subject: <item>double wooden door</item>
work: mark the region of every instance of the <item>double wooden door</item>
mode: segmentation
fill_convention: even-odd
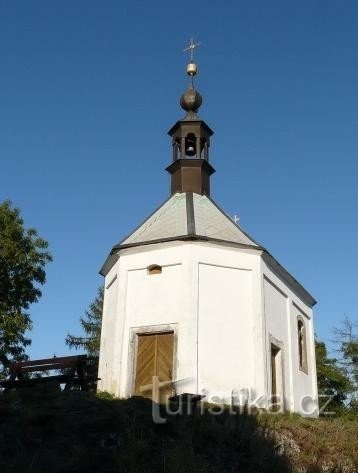
[[[153,382],[156,382],[154,376],[160,383],[172,380],[173,367],[174,335],[173,331],[164,333],[146,334],[138,334],[135,383],[135,395],[137,395],[152,399],[153,395]],[[160,398],[161,402],[165,401],[166,396],[170,395],[172,390],[172,386],[170,382],[160,388]]]

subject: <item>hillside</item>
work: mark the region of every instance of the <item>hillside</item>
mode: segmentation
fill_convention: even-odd
[[[207,409],[193,417],[170,417],[165,425],[154,424],[152,420],[151,403],[143,399],[116,400],[88,393],[76,392],[64,393],[50,386],[9,393],[0,397],[0,473],[70,473],[94,471],[104,473],[172,473],[203,472],[207,473],[260,472],[266,473],[303,472],[317,473],[322,472],[356,472],[358,461],[358,419],[331,419],[309,420],[287,415],[265,415],[257,416],[224,414],[217,416],[210,414]]]

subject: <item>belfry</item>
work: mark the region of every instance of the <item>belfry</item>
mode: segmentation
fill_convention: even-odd
[[[187,68],[187,72],[190,77],[190,84],[188,88],[181,97],[180,102],[181,107],[187,112],[186,116],[180,120],[169,130],[169,134],[172,138],[173,156],[173,163],[166,169],[171,175],[171,193],[182,192],[194,192],[200,194],[210,195],[210,177],[215,171],[213,167],[209,164],[209,156],[210,138],[213,132],[205,122],[199,118],[197,114],[198,110],[202,103],[202,98],[198,91],[194,88],[194,77],[197,72],[197,67],[195,63],[190,62]]]
[[[313,307],[316,302],[310,294],[264,247],[252,238],[211,199],[210,192],[210,177],[215,171],[210,162],[210,141],[214,132],[198,114],[203,99],[193,83],[198,69],[193,59],[194,40],[189,45],[191,60],[187,67],[189,86],[180,99],[180,104],[186,115],[169,130],[172,145],[171,162],[167,168],[171,181],[169,198],[130,234],[113,247],[100,271],[105,279],[104,301],[99,368],[99,389],[124,399],[136,395],[153,398],[153,384],[161,386],[160,397],[154,400],[164,402],[169,395],[188,393],[204,396],[207,402],[248,403],[255,399],[256,408],[282,410],[300,413],[306,416],[318,416],[318,407],[314,340]]]

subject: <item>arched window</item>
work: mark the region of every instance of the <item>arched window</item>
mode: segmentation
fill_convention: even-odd
[[[148,275],[162,274],[162,267],[159,265],[154,264],[149,266],[148,265],[147,271]]]
[[[306,374],[308,370],[307,359],[307,349],[306,330],[304,320],[300,317],[299,316],[297,323],[298,346],[299,362],[299,369],[305,372]]]

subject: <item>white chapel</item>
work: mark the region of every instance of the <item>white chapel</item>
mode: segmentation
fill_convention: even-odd
[[[210,142],[213,132],[197,113],[203,100],[193,83],[198,68],[192,60],[187,68],[191,83],[181,98],[180,104],[187,114],[169,130],[172,144],[172,162],[167,168],[171,181],[171,196],[127,237],[114,246],[100,271],[105,279],[104,303],[99,366],[99,390],[107,391],[120,398],[127,398],[136,395],[150,397],[153,376],[175,388],[175,394],[188,393],[203,395],[208,402],[219,399],[229,404],[244,395],[245,401],[253,400],[260,408],[267,409],[277,402],[282,409],[308,416],[318,416],[313,314],[314,298],[264,247],[253,239],[210,198],[210,177],[215,171],[209,160]]]

